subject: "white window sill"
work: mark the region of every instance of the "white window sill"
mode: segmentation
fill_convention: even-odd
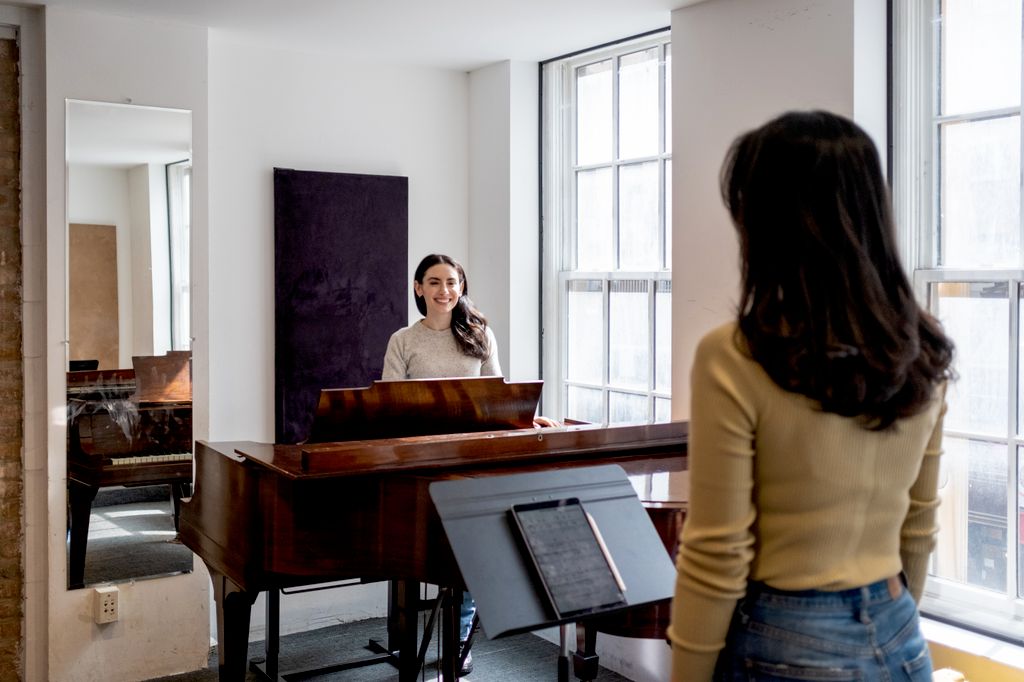
[[[980,677],[977,669],[985,667],[985,660],[1006,668],[1006,680],[1020,679],[1024,674],[1024,647],[967,630],[948,624],[922,617],[921,622],[921,629],[927,641],[950,650],[955,654],[962,654],[963,660],[980,659],[971,671],[967,663],[961,663],[959,658],[946,662],[933,651],[933,658],[939,658],[935,667],[952,667],[964,673],[971,682],[980,682],[995,681],[994,677]]]

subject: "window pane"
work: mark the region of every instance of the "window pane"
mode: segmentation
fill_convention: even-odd
[[[1018,574],[1017,591],[1018,596],[1024,596],[1024,448],[1017,448],[1017,457],[1018,486],[1017,491],[1017,513],[1014,519],[1017,537],[1018,559],[1017,570]]]
[[[660,249],[660,231],[658,206],[659,194],[659,161],[648,162],[621,166],[619,172],[619,232],[620,270],[657,270],[661,268]]]
[[[1020,105],[1021,33],[1021,0],[944,0],[942,4],[941,41],[941,112],[945,115]]]
[[[960,378],[949,387],[947,395],[949,406],[944,425],[949,431],[974,432],[1005,436],[1007,431],[1008,393],[1009,308],[1006,283],[951,283],[933,283],[930,296],[933,308],[956,345],[954,366]]]
[[[672,62],[671,61],[671,44],[665,46],[665,112],[664,120],[665,132],[665,153],[671,153],[672,149],[672,115],[671,84],[672,80],[671,73]]]
[[[1012,116],[980,121],[942,124],[941,129],[941,203],[939,264],[957,267],[993,266],[997,267],[1016,266],[1020,261],[1020,153],[1019,116]]]
[[[619,85],[619,159],[625,159],[656,155],[659,151],[659,67],[658,47],[645,50],[622,56],[620,60]]]
[[[656,286],[655,301],[655,390],[659,392],[671,393],[671,281],[658,281]]]
[[[171,350],[187,350],[191,348],[190,313],[190,269],[191,173],[192,169],[190,160],[167,165],[167,183],[168,217],[171,293]]]
[[[582,271],[609,270],[614,269],[613,254],[612,210],[612,170],[608,168],[577,172],[577,269]]]
[[[1007,450],[1005,445],[947,437],[944,441],[944,454],[942,459],[939,492],[941,503],[938,513],[939,536],[934,555],[934,574],[947,579],[987,588],[1005,593],[1006,557]]]
[[[592,423],[603,423],[602,390],[583,388],[569,385],[566,418]]]
[[[1024,284],[1019,285],[1017,297],[1018,305],[1018,327],[1017,334],[1018,346],[1017,351],[1018,373],[1018,379],[1016,387],[1018,407],[1016,429],[1018,434],[1024,433]],[[1021,575],[1024,576],[1024,564],[1021,564]]]
[[[662,423],[671,421],[671,400],[663,398],[655,398],[655,422]]]
[[[647,390],[649,383],[649,361],[651,349],[649,326],[648,282],[644,280],[615,280],[610,283],[609,307],[610,311],[609,352],[610,386]]]
[[[640,424],[649,422],[648,411],[648,400],[647,396],[622,393],[611,391],[609,395],[609,424]]]
[[[612,161],[612,59],[596,63],[576,69],[576,82],[577,162],[579,166]]]
[[[670,270],[672,265],[672,236],[673,232],[672,221],[672,160],[668,158],[665,162],[665,188],[664,192],[665,214],[665,244],[664,265],[665,269]]]
[[[572,280],[568,282],[567,301],[567,326],[568,332],[567,363],[567,378],[571,381],[598,384],[603,382],[602,342],[603,336],[603,305],[602,282],[598,280]]]

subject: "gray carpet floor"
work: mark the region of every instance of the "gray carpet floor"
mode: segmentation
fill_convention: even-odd
[[[558,646],[531,634],[526,634],[489,641],[478,631],[473,644],[474,671],[463,679],[469,682],[524,682],[557,680]],[[320,667],[334,663],[359,659],[371,655],[364,647],[370,639],[383,639],[386,631],[385,619],[377,618],[281,637],[279,663],[282,672]],[[387,663],[306,678],[318,682],[398,682],[397,670]],[[213,649],[208,669],[170,677],[156,678],[150,682],[211,682],[217,679],[217,655]],[[438,678],[436,665],[437,653],[436,636],[427,653],[427,664],[420,680],[434,680]],[[627,678],[602,668],[596,682],[628,682]],[[264,642],[250,643],[249,660],[263,657]],[[257,680],[256,674],[249,672],[245,680]]]
[[[85,564],[85,584],[90,585],[192,571],[193,553],[177,541],[173,523],[173,509],[168,485],[133,488],[105,488],[100,490],[92,506]]]

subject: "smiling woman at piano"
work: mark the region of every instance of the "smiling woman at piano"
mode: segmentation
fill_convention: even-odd
[[[460,263],[447,255],[431,254],[422,259],[414,274],[413,289],[417,309],[426,317],[396,332],[390,338],[385,356],[382,379],[390,380],[469,377],[476,376],[501,376],[496,340],[482,313],[475,308],[469,298],[465,271]],[[469,638],[476,606],[467,591],[463,596],[460,618],[460,642],[464,645]],[[459,653],[465,656],[461,674],[472,672],[472,661],[468,651]]]
[[[422,259],[414,274],[413,289],[417,309],[426,317],[396,332],[390,338],[385,356],[382,380],[394,380],[486,376],[501,376],[501,371],[495,338],[483,314],[475,308],[468,296],[468,287],[464,269],[457,261],[446,255],[432,254]]]

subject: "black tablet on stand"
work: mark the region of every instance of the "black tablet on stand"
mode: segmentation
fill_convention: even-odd
[[[519,538],[522,548],[531,559],[535,578],[541,587],[555,616],[559,619],[583,615],[626,604],[623,592],[626,588],[593,517],[586,512],[578,498],[563,499],[513,505],[509,513]]]

